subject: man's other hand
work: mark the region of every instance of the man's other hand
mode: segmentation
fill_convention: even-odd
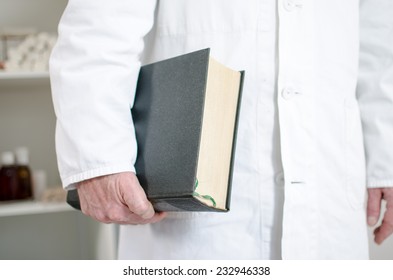
[[[381,203],[383,199],[386,200],[386,210],[383,217],[382,222],[374,231],[374,239],[377,244],[380,244],[388,237],[393,233],[393,188],[369,188],[368,191],[367,216],[367,222],[369,226],[374,226],[378,221],[381,214]]]

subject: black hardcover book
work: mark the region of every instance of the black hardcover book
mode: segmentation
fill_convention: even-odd
[[[138,146],[138,154],[135,166],[138,178],[148,197],[157,211],[228,211],[230,206],[232,171],[234,158],[237,126],[240,106],[242,84],[244,72],[233,70],[219,63],[210,57],[209,48],[147,65],[141,67],[132,114]],[[80,209],[77,191],[68,191],[67,202],[75,208]]]

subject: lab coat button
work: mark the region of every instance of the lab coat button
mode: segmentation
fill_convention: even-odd
[[[280,185],[282,185],[284,182],[284,174],[285,173],[282,172],[278,173],[275,177],[275,182]]]
[[[300,8],[303,6],[298,2],[300,1],[294,0],[283,0],[283,5],[285,10],[289,12],[290,12],[294,11],[296,8]]]
[[[291,87],[286,87],[281,91],[281,95],[284,99],[288,100],[292,98],[294,96],[295,92]]]
[[[295,0],[284,0],[283,3],[284,8],[285,10],[290,12],[294,10],[296,7]]]

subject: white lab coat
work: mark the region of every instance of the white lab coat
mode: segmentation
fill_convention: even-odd
[[[57,123],[56,140],[59,168],[64,187],[71,188],[78,181],[101,175],[132,170],[137,151],[130,113],[139,68],[142,64],[209,47],[214,58],[235,69],[246,71],[237,142],[231,209],[227,214],[195,213],[171,214],[166,220],[154,225],[121,227],[119,258],[157,259],[247,259],[274,258],[295,259],[368,259],[367,231],[364,206],[366,185],[372,187],[393,185],[393,149],[388,148],[393,139],[392,24],[393,5],[391,0],[360,1],[361,31],[360,72],[359,67],[359,0],[312,1],[308,0],[145,0],[141,1],[131,0],[70,0],[59,26],[59,39],[51,58],[51,78]]]

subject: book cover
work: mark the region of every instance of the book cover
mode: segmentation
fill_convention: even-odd
[[[137,176],[149,199],[157,211],[228,211],[230,207],[232,171],[234,158],[238,117],[240,109],[241,91],[244,72],[232,70],[211,58],[209,49],[205,49],[142,66],[140,71],[132,113],[138,146],[138,155],[135,165]],[[67,202],[75,208],[80,209],[77,191],[68,191]]]

